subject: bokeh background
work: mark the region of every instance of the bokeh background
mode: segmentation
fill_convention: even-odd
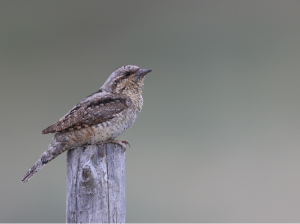
[[[66,153],[60,156],[45,167],[26,184],[21,184],[20,179],[46,149],[51,140],[52,135],[42,135],[41,131],[59,119],[84,97],[98,90],[113,71],[120,66],[130,64],[153,70],[146,78],[144,92],[144,107],[133,127],[119,137],[120,140],[128,140],[132,146],[126,151],[126,188],[127,222],[300,222],[300,140],[299,136],[300,90],[300,0],[262,0],[140,1],[98,1],[54,0],[50,1],[32,0],[23,1],[0,0],[0,73],[1,77],[0,88],[0,151],[0,222],[65,222],[66,190]]]

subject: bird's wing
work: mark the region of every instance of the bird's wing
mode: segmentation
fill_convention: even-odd
[[[129,98],[123,95],[119,95],[106,93],[101,93],[97,92],[87,97],[80,102],[74,107],[63,117],[58,121],[41,132],[44,134],[55,133],[75,130],[91,126],[107,121],[115,117],[119,113],[129,107],[132,102]]]

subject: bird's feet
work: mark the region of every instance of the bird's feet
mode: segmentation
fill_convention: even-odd
[[[130,146],[129,142],[125,141],[121,141],[114,139],[112,140],[107,141],[104,143],[112,143],[120,145],[122,148],[122,152],[123,154],[126,150],[126,146],[127,148],[126,144],[127,145],[130,147]]]

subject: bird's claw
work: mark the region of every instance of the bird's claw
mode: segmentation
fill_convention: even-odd
[[[123,154],[126,150],[126,146],[127,148],[126,144],[127,145],[130,147],[130,146],[129,142],[126,141],[112,140],[105,143],[112,143],[120,145],[122,148],[122,152]]]

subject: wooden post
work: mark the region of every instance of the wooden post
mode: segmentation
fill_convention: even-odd
[[[67,223],[125,223],[126,208],[125,205],[125,152],[122,152],[122,147],[116,144],[108,143],[109,144],[93,145],[89,145],[86,147],[79,147],[68,151],[67,156]]]

